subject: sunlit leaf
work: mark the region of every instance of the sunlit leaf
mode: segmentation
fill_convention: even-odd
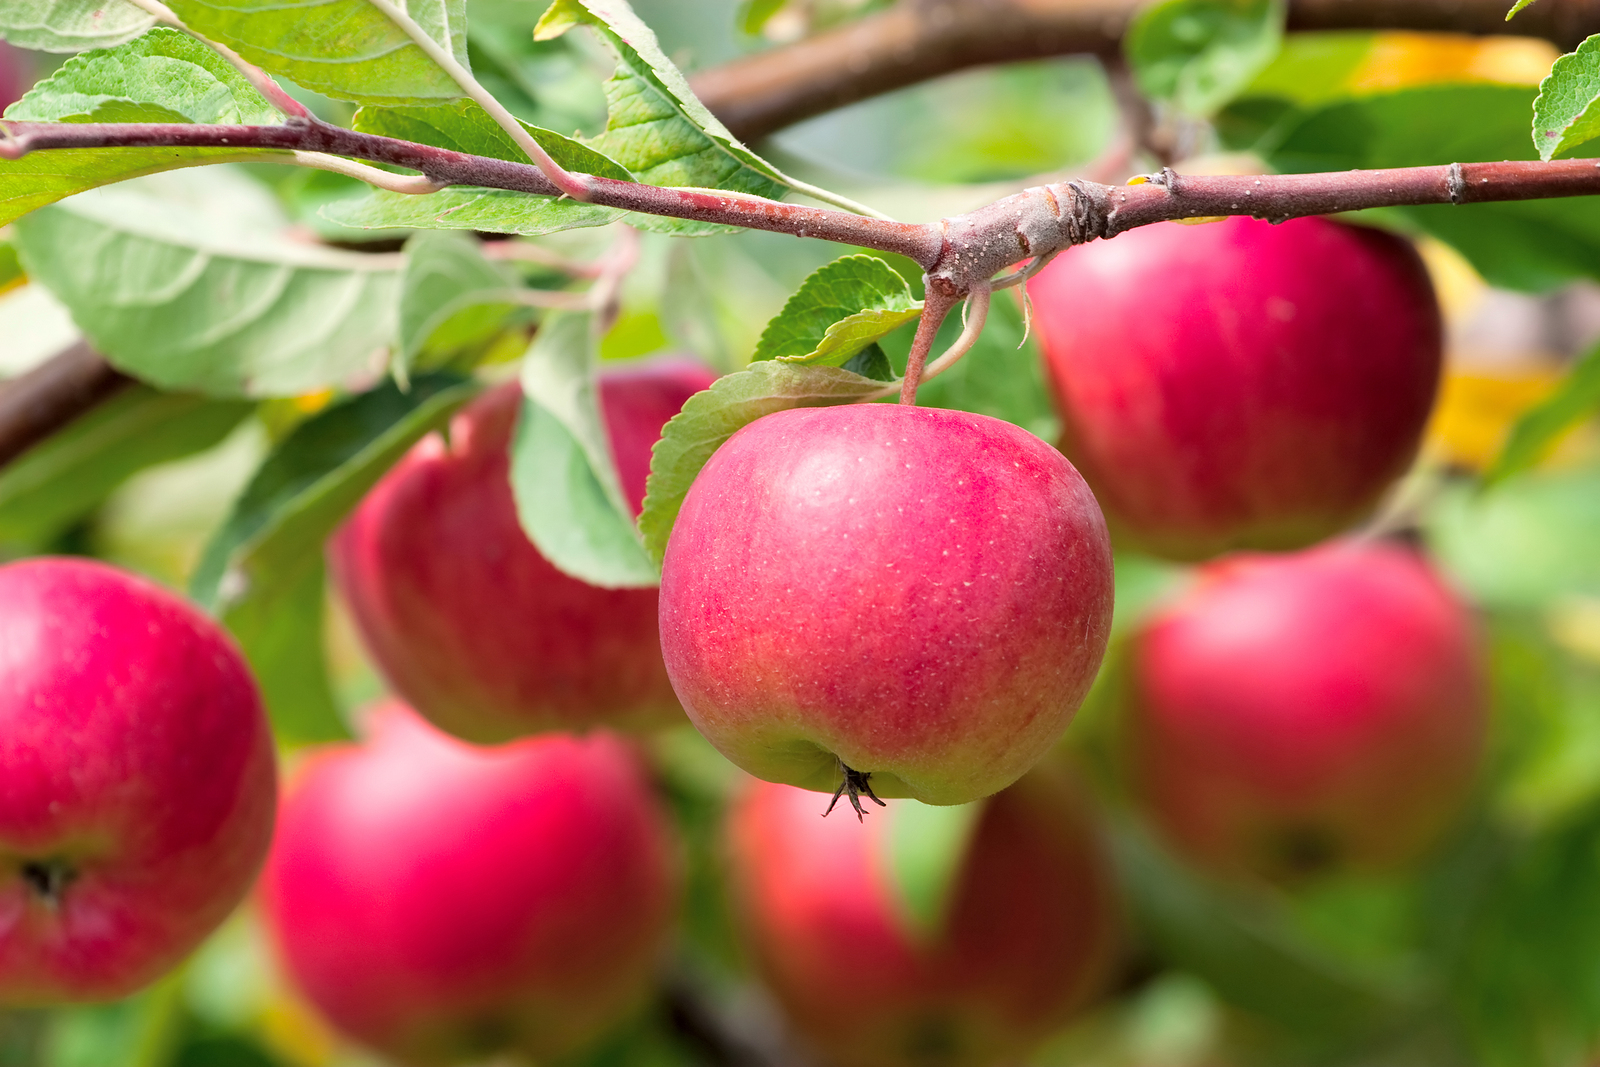
[[[156,23],[152,15],[126,0],[5,0],[0,6],[0,38],[23,48],[52,52],[71,52],[115,46],[136,36]]]
[[[1577,149],[1600,136],[1600,36],[1592,36],[1582,43],[1577,50],[1558,59],[1541,85],[1534,106],[1533,142],[1541,158],[1547,161],[1558,156],[1573,156]]]
[[[1161,0],[1140,10],[1124,35],[1123,49],[1142,91],[1152,99],[1169,101],[1183,111],[1195,115],[1209,115],[1244,89],[1272,60],[1281,44],[1287,5],[1281,0]]]

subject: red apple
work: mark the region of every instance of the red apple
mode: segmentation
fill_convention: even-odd
[[[561,573],[539,553],[520,527],[508,478],[508,448],[522,396],[513,382],[477,399],[452,420],[448,442],[437,433],[421,441],[372,491],[328,545],[331,570],[369,650],[395,690],[436,725],[470,741],[492,743],[543,730],[581,728],[597,724],[634,728],[682,719],[661,659],[655,589],[603,590]],[[685,400],[715,379],[711,372],[689,360],[670,360],[602,374],[599,393],[624,490],[637,510],[642,503],[651,447]]]
[[[33,559],[0,567],[0,1006],[110,999],[129,994],[173,967],[228,915],[247,890],[270,843],[276,798],[275,752],[258,693],[242,656],[222,630],[192,606],[153,584],[99,563],[78,559]]]
[[[1195,586],[1151,620],[1136,639],[1132,756],[1138,786],[1154,819],[1181,851],[1214,870],[1285,879],[1341,868],[1380,869],[1406,864],[1434,844],[1458,812],[1474,780],[1485,733],[1486,691],[1474,622],[1468,611],[1416,553],[1398,546],[1375,543],[1337,543],[1291,556],[1239,556],[1203,568]]]
[[[1112,603],[1111,555],[1102,516],[1083,480],[1056,450],[1012,424],[967,412],[879,404],[783,410],[746,425],[712,456],[686,498],[667,547],[661,591],[661,634],[667,665],[680,700],[701,732],[731,761],[760,778],[822,791],[866,782],[875,793],[950,805],[988,796],[1018,779],[1059,738],[1095,676],[1107,639]]]
[[[758,968],[797,1030],[841,1067],[939,1064],[943,1067],[1018,1062],[1031,1046],[1064,1024],[1100,987],[1116,955],[1118,915],[1107,863],[1073,789],[1057,769],[1041,767],[987,801],[957,874],[947,914],[937,930],[919,933],[908,921],[886,865],[884,835],[891,832],[900,804],[863,827],[852,821],[818,819],[815,795],[786,786],[757,783],[731,813],[730,852],[736,903]]]
[[[1276,225],[1242,217],[1208,225],[1158,224],[1065,252],[1029,285],[1053,391],[1064,422],[1063,445],[1104,505],[1114,536],[1174,558],[1199,559],[1233,548],[1286,549],[1306,546],[1362,519],[1411,463],[1432,405],[1441,368],[1441,319],[1428,275],[1409,243],[1381,231],[1308,218]]]
[[[0,40],[0,113],[23,96],[31,87],[34,81],[33,66],[27,53]]]
[[[328,748],[300,769],[283,803],[279,829],[262,883],[265,917],[290,977],[338,1029],[406,1063],[448,1063],[509,1049],[547,1057],[581,1045],[634,1007],[645,992],[677,903],[676,859],[668,825],[633,752],[615,736],[600,730],[581,737],[553,734],[492,748],[478,748],[441,733],[403,705],[388,704],[371,713],[366,744]]]

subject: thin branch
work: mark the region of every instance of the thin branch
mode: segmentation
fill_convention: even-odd
[[[389,0],[367,0],[406,33],[417,47],[449,74],[467,96],[483,108],[563,194],[580,201],[588,201],[592,178],[587,175],[575,175],[562,168],[531,135],[521,123],[460,64],[452,53],[439,45],[405,12]]]
[[[967,295],[941,279],[929,277],[924,305],[908,358],[906,371],[901,384],[899,404],[914,405],[918,388],[923,377],[925,363],[941,326],[948,314]]]
[[[925,0],[901,0],[892,8],[795,43],[769,50],[700,73],[690,80],[703,102],[742,140],[754,141],[795,122],[885,92],[973,66],[1071,54],[1116,55],[1130,18],[1146,0],[966,0],[933,4]],[[1543,0],[1522,12],[1509,28],[1503,21],[1510,0],[1289,0],[1289,26],[1295,30],[1400,29],[1544,37],[1567,51],[1600,29],[1600,0]]]
[[[19,377],[0,384],[0,467],[6,464],[101,402],[132,383],[132,379],[113,368],[84,342],[79,342]]]
[[[420,175],[400,175],[325,153],[297,151],[292,154],[297,165],[352,177],[378,188],[407,195],[424,195],[440,191],[446,187]]]

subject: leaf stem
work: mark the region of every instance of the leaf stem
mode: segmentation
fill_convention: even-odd
[[[469,98],[479,104],[545,174],[563,194],[581,202],[589,202],[592,176],[574,174],[561,167],[495,97],[487,91],[450,51],[442,47],[408,14],[389,0],[367,0],[406,33],[423,53],[448,73]]]
[[[927,366],[920,380],[925,383],[947,370],[972,349],[979,337],[985,325],[991,302],[991,287],[981,286],[973,289],[968,299],[963,332],[951,346],[935,360]]]
[[[406,175],[396,174],[350,160],[320,152],[295,151],[292,155],[297,165],[352,177],[381,189],[408,195],[424,195],[437,192],[446,187],[420,175]]]

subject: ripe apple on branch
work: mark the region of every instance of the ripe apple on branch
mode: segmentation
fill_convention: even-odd
[[[1600,566],[1588,567],[1583,474],[1522,473],[1597,405],[1595,358],[1580,364],[1517,422],[1485,486],[1420,454],[1462,288],[1443,245],[1495,284],[1534,289],[1600,273],[1592,147],[1597,14],[1588,0],[1539,0],[1519,24],[1576,52],[1440,41],[1407,84],[1391,55],[1431,42],[1298,32],[1379,27],[1485,32],[1487,4],[1349,0],[973,1],[951,7],[746,4],[744,30],[810,24],[810,37],[686,79],[650,20],[618,0],[559,0],[542,13],[504,2],[20,1],[0,8],[0,45],[72,54],[6,109],[0,135],[0,330],[34,368],[0,388],[0,552],[34,559],[0,566],[0,1009],[119,997],[172,972],[137,1004],[187,1067],[218,1039],[288,1063],[290,1044],[257,1019],[313,1018],[401,1063],[518,1055],[565,1062],[791,1063],[804,1047],[834,1063],[1297,1062],[1564,1063],[1600,1047],[1587,910],[1600,881],[1600,778],[1583,740]],[[848,101],[971,65],[1086,51],[1118,128],[1083,169],[972,189],[937,222],[899,222],[880,209],[915,201],[743,141]],[[149,488],[144,469],[194,454],[246,456],[206,539],[167,574],[233,635],[143,579],[65,553],[120,555],[100,529]],[[228,1013],[204,1007],[208,952],[261,921],[271,934],[284,1001]],[[183,965],[243,894],[266,848],[275,779],[263,708],[292,771],[257,903]],[[83,337],[56,359],[32,359],[50,313]],[[1193,147],[1248,149],[1250,162],[1184,159]],[[19,1017],[37,1034],[98,1007]],[[352,715],[386,686],[398,703]],[[1537,96],[1509,54],[1546,77]]]

